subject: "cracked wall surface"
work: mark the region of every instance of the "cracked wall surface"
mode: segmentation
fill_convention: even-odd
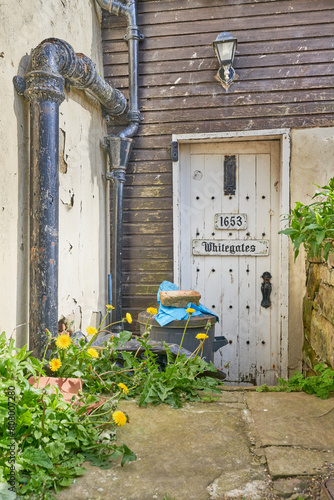
[[[0,328],[10,335],[13,331],[19,344],[26,343],[28,336],[27,326],[28,318],[29,213],[28,195],[29,189],[29,103],[15,93],[12,78],[17,75],[23,76],[29,62],[31,52],[44,38],[55,37],[65,40],[72,45],[75,51],[84,53],[96,63],[99,73],[103,74],[100,27],[100,11],[93,1],[85,2],[62,0],[32,0],[13,2],[6,0],[1,5],[0,21],[1,33],[0,60],[1,64],[0,81],[1,86],[0,155],[2,178],[0,190],[0,274],[2,285],[0,292]],[[108,242],[108,223],[106,219],[107,191],[103,175],[105,171],[105,155],[100,145],[106,133],[99,103],[81,91],[72,88],[65,90],[66,97],[60,108],[60,204],[59,269],[59,316],[74,318],[75,329],[84,328],[91,323],[93,311],[103,311],[107,302]]]
[[[327,128],[295,129],[291,131],[291,151],[290,192],[291,208],[294,208],[297,201],[307,204],[311,203],[317,184],[323,187],[333,175],[334,127]],[[306,281],[305,256],[303,248],[295,262],[293,248],[290,242],[289,269],[289,374],[291,376],[293,372],[302,369],[302,348],[304,339],[303,322],[303,299],[306,289],[305,285]]]

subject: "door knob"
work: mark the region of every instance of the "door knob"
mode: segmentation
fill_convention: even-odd
[[[265,271],[261,277],[263,279],[263,283],[261,285],[262,298],[261,305],[262,307],[267,308],[271,306],[270,294],[271,294],[272,289],[272,285],[270,281],[272,277],[270,273]]]

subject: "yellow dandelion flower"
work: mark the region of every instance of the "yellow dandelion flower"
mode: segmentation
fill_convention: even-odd
[[[130,324],[131,324],[133,320],[132,321],[132,317],[131,314],[127,312],[126,315],[126,321]]]
[[[209,336],[204,333],[200,333],[196,335],[196,339],[201,340],[206,340],[204,339],[209,338],[207,337]]]
[[[115,423],[119,426],[124,426],[127,421],[127,417],[126,416],[123,412],[119,411],[115,411],[114,413],[113,411],[112,417]]]
[[[89,335],[93,335],[97,333],[99,331],[94,327],[90,326],[89,325],[86,329],[87,334]]]
[[[129,390],[127,386],[125,384],[121,383],[118,384],[119,389],[123,391],[124,394],[128,394]]]
[[[159,312],[158,311],[157,309],[153,307],[149,307],[148,309],[147,307],[147,312],[151,315],[155,315]]]
[[[107,304],[106,307],[108,312],[109,312],[114,309],[115,309],[114,306],[113,306],[109,304]]]
[[[186,311],[189,315],[193,314],[195,311],[195,309],[191,308],[187,308]]]
[[[66,349],[70,346],[71,342],[71,339],[69,335],[65,333],[58,336],[55,342],[56,346],[61,349]]]
[[[62,364],[60,360],[61,359],[55,358],[51,360],[49,364],[51,370],[55,372],[56,371],[60,368]]]
[[[99,356],[99,355],[96,349],[95,349],[91,347],[87,349],[87,353],[91,355],[94,358],[98,358]]]

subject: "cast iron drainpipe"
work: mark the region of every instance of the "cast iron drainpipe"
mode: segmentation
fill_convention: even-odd
[[[68,43],[58,39],[51,38],[45,40],[33,51],[30,70],[23,78],[19,76],[14,77],[14,85],[17,91],[30,101],[30,285],[29,330],[30,347],[35,357],[42,357],[46,343],[46,327],[54,337],[58,331],[58,239],[59,215],[59,106],[65,97],[63,89],[66,78],[75,87],[88,90],[102,105],[108,114],[117,115],[123,113],[126,107],[126,99],[120,91],[111,87],[97,72],[95,64],[84,54],[75,54],[73,49]]]
[[[122,321],[122,244],[123,222],[123,189],[126,175],[126,171],[132,148],[132,137],[137,133],[141,119],[138,100],[138,44],[144,37],[138,32],[136,0],[129,0],[125,3],[115,0],[96,0],[100,7],[114,14],[125,16],[127,20],[127,32],[124,38],[128,41],[129,87],[129,110],[127,115],[128,126],[116,136],[109,135],[106,139],[111,171],[107,173],[106,179],[112,181],[112,192],[113,206],[111,219],[112,231],[111,249],[112,253],[111,265],[112,281],[112,304],[115,308],[112,314],[112,322],[118,322]],[[112,330],[119,331],[122,327],[119,322]]]

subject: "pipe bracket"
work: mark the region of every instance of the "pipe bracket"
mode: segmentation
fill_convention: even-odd
[[[139,32],[139,28],[138,27],[133,25],[129,25],[127,28],[127,32],[124,36],[124,40],[128,41],[132,39],[138,40],[140,41],[144,39],[145,38],[144,35]]]
[[[127,114],[127,118],[129,122],[140,123],[144,119],[139,110],[132,110],[130,109]]]
[[[112,172],[107,172],[106,175],[106,180],[116,181],[124,183],[126,179],[125,170],[126,169],[120,169],[116,168],[111,171]]]
[[[13,80],[14,87],[18,95],[24,96],[24,92],[26,89],[26,84],[24,78],[18,75],[14,77]]]

